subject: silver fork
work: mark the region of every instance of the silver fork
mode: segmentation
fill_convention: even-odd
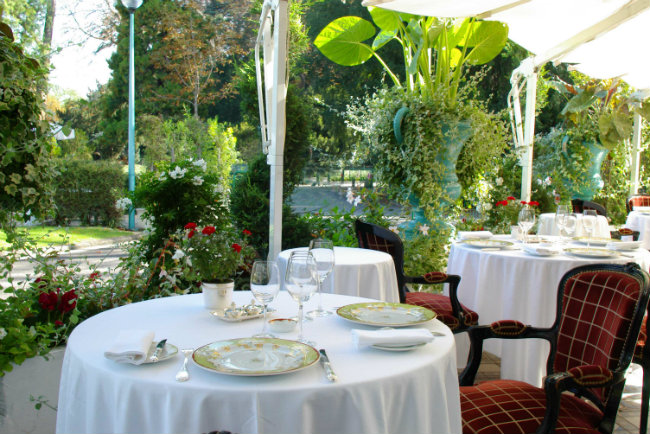
[[[189,380],[189,373],[187,368],[188,366],[189,359],[193,352],[193,349],[182,349],[182,351],[184,358],[181,368],[177,373],[175,377],[176,381],[183,382]]]

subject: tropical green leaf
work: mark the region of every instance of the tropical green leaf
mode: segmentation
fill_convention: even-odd
[[[402,20],[397,12],[392,11],[385,9],[373,7],[369,7],[369,12],[375,24],[383,31],[392,32],[396,32],[399,30]]]
[[[450,68],[457,68],[461,59],[462,55],[461,51],[457,48],[452,48],[449,53],[450,53],[449,60],[449,64]]]
[[[481,65],[487,63],[498,55],[506,44],[508,37],[508,29],[506,25],[495,21],[483,21],[474,24],[466,42],[467,46],[473,48],[466,57],[466,62],[473,65]]]
[[[376,51],[392,40],[396,38],[397,32],[395,31],[391,32],[387,31],[382,31],[377,34],[374,40],[372,45],[372,49]]]
[[[345,16],[337,19],[331,22],[319,33],[314,42],[317,48],[329,59],[338,64],[346,66],[352,66],[362,64],[372,57],[373,53],[372,47],[362,42],[372,38],[375,34],[375,29],[372,23],[359,17],[351,16]]]
[[[575,96],[569,100],[564,108],[561,113],[562,114],[573,112],[580,112],[586,109],[592,105],[597,99],[594,95],[594,90],[589,88],[580,92]]]

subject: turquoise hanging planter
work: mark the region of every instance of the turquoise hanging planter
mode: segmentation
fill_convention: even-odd
[[[586,166],[586,176],[574,182],[565,178],[565,183],[571,195],[572,199],[579,199],[589,201],[603,188],[604,182],[600,173],[602,163],[609,152],[608,149],[595,142],[589,142],[582,145],[588,152],[589,157]],[[562,142],[563,152],[568,169],[571,170],[579,164],[585,164],[577,160],[567,149],[568,137],[565,137]]]

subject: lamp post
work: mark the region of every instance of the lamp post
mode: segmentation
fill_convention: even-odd
[[[130,192],[135,191],[135,108],[134,97],[135,99],[134,72],[134,14],[137,8],[141,5],[143,0],[121,0],[123,6],[127,8],[130,17],[129,30],[129,95],[128,118],[128,187]],[[132,206],[129,212],[129,219],[128,230],[135,230],[135,208]]]

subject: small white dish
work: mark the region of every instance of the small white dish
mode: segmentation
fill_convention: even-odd
[[[405,351],[409,351],[426,345],[426,341],[422,343],[412,344],[408,345],[390,344],[376,344],[370,346],[376,349],[387,351],[400,352]]]
[[[172,358],[178,353],[178,347],[170,343],[166,343],[163,351],[159,355],[157,361],[153,361],[151,358],[155,350],[158,343],[157,341],[152,342],[149,350],[147,354],[147,357],[143,364],[159,363]]]
[[[271,331],[278,333],[288,333],[294,330],[296,326],[297,322],[295,319],[289,318],[276,318],[278,319],[273,319],[269,321],[269,327]]]

